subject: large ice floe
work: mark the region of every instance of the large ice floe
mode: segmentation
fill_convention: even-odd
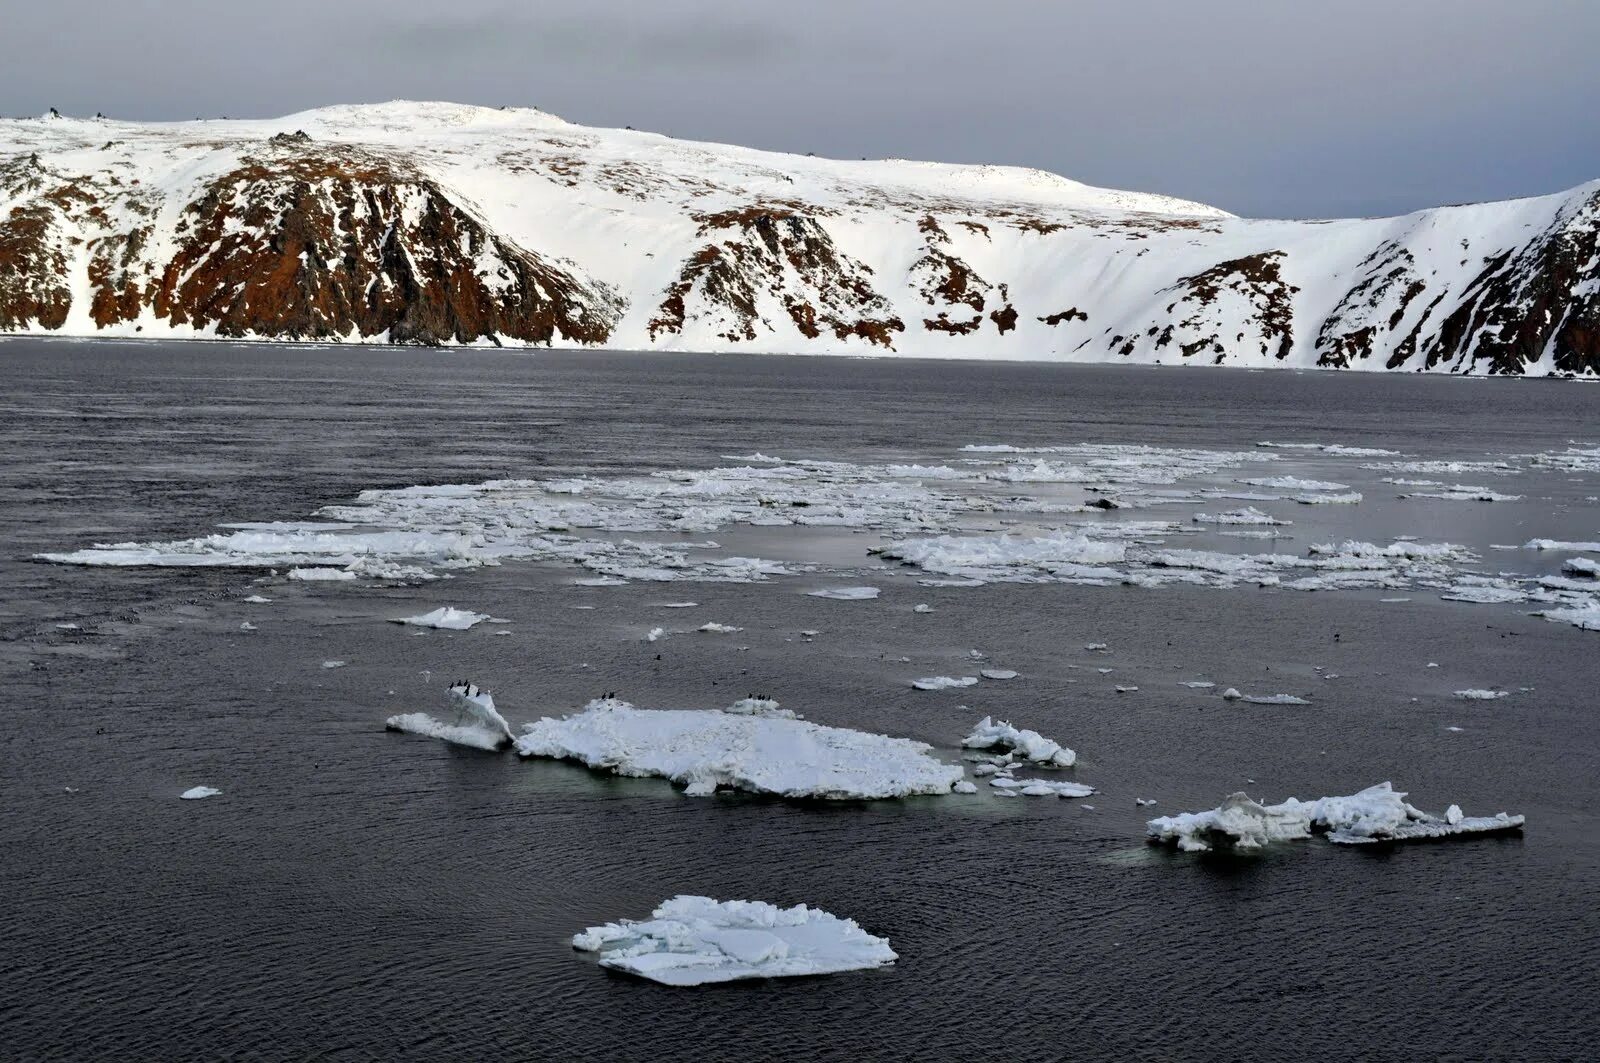
[[[720,902],[707,897],[680,895],[661,903],[647,920],[624,920],[586,929],[572,938],[577,950],[599,953],[601,966],[673,986],[688,986],[755,978],[821,975],[882,966],[898,959],[887,939],[870,935],[855,922],[806,905],[783,908],[765,902],[736,900]]]
[[[461,682],[448,687],[447,696],[451,712],[448,722],[422,712],[391,716],[386,722],[387,729],[422,735],[461,745],[490,751],[506,749],[512,745],[513,736],[510,726],[496,709],[492,696],[471,683]]]
[[[568,759],[623,776],[665,778],[684,786],[687,794],[701,797],[725,788],[793,798],[836,799],[878,799],[923,794],[948,794],[963,775],[962,767],[937,760],[926,743],[808,722],[776,709],[749,712],[744,701],[726,710],[643,710],[609,697],[592,701],[581,712],[527,724],[514,743],[519,755]]]
[[[1395,791],[1388,781],[1347,796],[1324,797],[1310,802],[1291,798],[1279,804],[1263,805],[1242,792],[1230,795],[1219,807],[1207,811],[1155,818],[1148,822],[1147,835],[1150,843],[1170,845],[1190,852],[1224,848],[1251,850],[1276,842],[1299,840],[1320,833],[1333,843],[1352,845],[1427,841],[1478,834],[1520,833],[1525,817],[1502,812],[1490,817],[1467,817],[1453,804],[1442,817],[1426,813],[1405,802],[1406,793]]]

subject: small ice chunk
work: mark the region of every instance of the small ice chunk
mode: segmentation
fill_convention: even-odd
[[[675,602],[657,603],[657,607],[661,608],[676,609],[697,608],[699,603],[691,601],[682,601],[680,602]]]
[[[835,600],[847,600],[852,601],[877,599],[881,593],[879,588],[867,586],[828,588],[807,592],[809,596]]]
[[[1244,696],[1238,689],[1230,687],[1222,692],[1221,696],[1224,700],[1233,701],[1241,700]]]
[[[644,640],[652,643],[662,638],[666,633],[664,629],[660,627],[654,627],[648,631],[645,636]]]
[[[738,901],[719,902],[711,898],[679,895],[658,906],[648,921],[625,920],[587,929],[573,938],[574,949],[600,953],[600,965],[672,986],[689,986],[754,978],[819,975],[882,966],[898,959],[887,939],[870,935],[853,921],[802,905],[784,909],[764,902]]]
[[[258,626],[248,621],[244,621],[240,625],[239,629],[243,631],[253,631],[258,630]]]
[[[1510,692],[1501,690],[1485,689],[1468,689],[1453,692],[1455,697],[1467,700],[1495,700],[1507,697]]]
[[[1137,798],[1136,796],[1135,801],[1137,807],[1146,807],[1155,805],[1158,802],[1154,799]]]
[[[934,676],[913,680],[911,684],[917,690],[928,691],[971,686],[979,681],[977,676],[950,677],[946,676]]]
[[[1019,674],[1015,670],[1005,669],[991,668],[980,670],[980,676],[986,679],[1000,681],[1011,680],[1017,678]]]
[[[969,795],[978,793],[978,787],[972,782],[967,780],[963,780],[956,783],[952,789],[952,793],[965,794]]]
[[[700,632],[705,633],[735,633],[745,630],[741,627],[727,625],[717,622],[709,622],[696,629]]]
[[[1107,652],[1109,648],[1108,644],[1103,642],[1093,642],[1084,644],[1084,650],[1091,652]]]
[[[334,669],[344,667],[347,662],[343,660],[335,659],[329,659],[321,661],[321,667],[325,669]]]
[[[961,743],[963,747],[969,749],[1000,749],[1013,751],[1032,763],[1062,768],[1074,766],[1076,760],[1076,752],[1035,731],[1017,728],[1006,721],[997,721],[986,715]]]
[[[1216,686],[1213,682],[1200,681],[1182,681],[1179,685],[1192,689],[1212,689]]]
[[[1091,796],[1096,792],[1093,787],[1083,784],[1072,782],[1035,779],[1025,779],[1019,780],[1007,777],[996,777],[990,781],[990,786],[1007,793],[1019,794],[1023,796],[1055,796],[1061,798],[1079,798]]]
[[[1245,696],[1242,700],[1250,704],[1265,705],[1307,705],[1311,703],[1307,700],[1290,694],[1280,693],[1271,695],[1253,696]]]
[[[462,682],[448,687],[447,696],[454,713],[454,721],[446,723],[425,713],[414,713],[392,716],[385,722],[388,729],[442,739],[447,742],[490,751],[504,749],[511,745],[513,738],[509,724],[498,712],[489,693],[470,683]]]
[[[921,614],[931,613],[933,611],[931,606],[925,603],[920,603],[913,606],[913,612]]]
[[[189,800],[198,800],[220,795],[222,790],[209,786],[201,785],[188,789],[179,795],[180,799]]]
[[[264,604],[272,602],[273,599],[257,594],[252,594],[242,599],[243,602],[253,604]]]
[[[391,622],[406,625],[447,630],[467,630],[477,624],[491,619],[489,615],[445,606],[420,615],[400,618],[391,618]]]
[[[1127,686],[1122,686],[1120,685],[1115,687],[1116,692],[1121,693],[1129,693],[1138,691],[1140,687],[1131,685]]]
[[[343,569],[328,567],[291,568],[287,574],[287,578],[299,581],[324,581],[337,582],[352,581],[358,578],[356,573]]]

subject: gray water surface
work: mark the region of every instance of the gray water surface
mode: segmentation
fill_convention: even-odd
[[[8,695],[0,722],[0,1055],[17,1059],[1249,1059],[1575,1059],[1591,1054],[1600,845],[1595,836],[1600,636],[1499,607],[1363,594],[1065,586],[923,587],[885,568],[875,603],[811,599],[811,576],[757,585],[575,586],[573,569],[507,564],[419,588],[295,585],[255,571],[74,568],[32,562],[37,551],[200,534],[223,521],[297,519],[370,487],[709,466],[729,454],[924,461],[969,443],[1125,442],[1243,449],[1262,439],[1340,442],[1464,460],[1558,448],[1600,436],[1600,391],[1579,385],[1289,373],[577,353],[548,354],[12,341],[0,344],[0,660]],[[513,723],[573,709],[607,689],[649,707],[715,707],[760,690],[816,721],[920,738],[948,757],[979,715],[1009,716],[1079,750],[1073,777],[1103,790],[1087,801],[958,797],[820,805],[737,796],[690,800],[661,780],[625,780],[383,732],[386,715],[437,708],[447,680],[483,682]],[[611,975],[568,947],[571,933],[685,892],[818,905],[889,937],[902,959],[880,971],[684,991]],[[1147,816],[1210,807],[1236,788],[1270,799],[1348,792],[1387,778],[1423,807],[1527,813],[1527,836],[1364,853],[1313,841],[1246,858],[1176,856],[1141,844]],[[1305,536],[1359,529],[1483,544],[1600,533],[1596,476],[1545,476],[1513,507],[1410,501],[1307,508]],[[961,690],[916,692],[907,679],[967,668],[972,648],[1023,678]],[[512,619],[454,635],[381,622],[449,603]],[[1237,706],[1177,685],[1187,679],[1311,697],[1308,707]],[[795,555],[841,564],[854,552],[847,534],[788,542]],[[641,641],[649,626],[691,627],[715,619],[744,632]],[[1518,692],[1498,702],[1462,702],[1451,691],[1485,685]],[[175,799],[201,782],[225,793],[202,803]]]

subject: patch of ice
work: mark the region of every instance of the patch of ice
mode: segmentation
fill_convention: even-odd
[[[982,678],[999,681],[1011,680],[1017,678],[1019,674],[1016,671],[1008,669],[982,669],[979,674]]]
[[[1363,495],[1358,492],[1347,492],[1349,493],[1326,494],[1303,494],[1290,496],[1295,503],[1310,505],[1325,504],[1360,504],[1363,500]]]
[[[1326,797],[1306,803],[1292,797],[1277,805],[1262,805],[1241,792],[1229,796],[1218,808],[1198,813],[1187,813],[1150,820],[1146,832],[1151,843],[1171,845],[1185,851],[1207,851],[1214,848],[1255,849],[1274,842],[1304,839],[1315,833],[1327,834],[1328,840],[1340,844],[1363,844],[1433,840],[1462,835],[1513,832],[1521,830],[1525,817],[1500,813],[1493,817],[1466,818],[1455,805],[1443,818],[1423,812],[1404,802],[1405,793],[1395,791],[1387,781],[1348,796]]]
[[[179,795],[179,799],[190,800],[198,800],[220,795],[222,790],[209,786],[201,785],[188,789]]]
[[[704,633],[734,633],[743,631],[744,627],[733,626],[715,622],[709,622],[699,627],[697,631]]]
[[[1237,482],[1252,486],[1291,491],[1345,491],[1349,489],[1349,485],[1334,482],[1303,479],[1292,476],[1280,476],[1276,477],[1254,478],[1241,479]]]
[[[933,691],[951,688],[965,687],[974,685],[979,681],[977,676],[950,677],[946,676],[936,676],[917,679],[910,682],[913,688],[924,691]]]
[[[990,786],[1005,792],[1023,796],[1055,796],[1061,798],[1081,798],[1091,796],[1096,792],[1094,788],[1088,785],[1071,782],[1036,779],[1017,779],[1006,777],[998,777],[990,780]]]
[[[425,713],[414,713],[391,716],[386,722],[387,729],[430,737],[465,746],[492,751],[508,748],[514,740],[510,726],[496,709],[491,695],[473,684],[462,682],[449,686],[447,693],[448,704],[455,711],[453,720],[447,723]]]
[[[947,793],[962,777],[962,768],[936,760],[925,743],[791,719],[708,710],[644,710],[614,699],[593,700],[582,711],[559,719],[550,717],[528,725],[514,743],[518,754],[576,760],[593,768],[625,776],[665,778],[684,785],[688,794],[703,797],[722,787],[794,798],[871,799]]]
[[[1486,689],[1469,689],[1455,691],[1454,696],[1461,699],[1470,700],[1497,700],[1509,696],[1509,691]]]
[[[334,669],[346,666],[347,661],[334,659],[329,659],[321,661],[321,667],[325,669]]]
[[[898,959],[887,939],[870,935],[854,922],[802,904],[784,909],[764,902],[720,901],[705,897],[679,895],[657,906],[649,920],[624,920],[586,929],[572,939],[574,949],[600,953],[600,965],[672,986],[688,986],[755,978],[820,975],[882,966]]]
[[[490,615],[446,606],[415,616],[400,618],[392,618],[391,622],[406,625],[446,630],[467,630],[477,624],[490,619]]]
[[[867,586],[851,587],[828,588],[807,592],[809,596],[835,600],[855,601],[877,599],[881,593],[880,588]]]
[[[997,721],[986,715],[961,743],[964,748],[981,750],[990,749],[1009,750],[1036,764],[1064,768],[1076,764],[1076,752],[1032,730],[1017,728],[1005,721]]]
[[[273,599],[256,594],[253,594],[242,599],[243,602],[253,604],[264,604],[272,602]]]
[[[1554,540],[1542,538],[1538,538],[1528,541],[1523,548],[1544,551],[1568,551],[1581,553],[1588,552],[1600,552],[1600,542],[1588,541],[1583,542]]]
[[[1307,705],[1311,703],[1307,700],[1290,694],[1279,693],[1270,695],[1258,696],[1244,696],[1242,700],[1250,704],[1265,705]]]
[[[287,574],[287,578],[298,581],[319,582],[323,581],[334,582],[345,582],[357,579],[357,575],[353,572],[344,569],[327,567],[292,568]]]
[[[1274,517],[1253,507],[1245,507],[1238,510],[1217,514],[1196,513],[1192,518],[1193,522],[1222,525],[1261,525],[1284,526],[1291,524],[1292,522]]]

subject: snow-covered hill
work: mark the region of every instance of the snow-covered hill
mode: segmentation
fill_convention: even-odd
[[[1428,210],[1400,218],[1312,222],[1246,220],[1181,199],[1092,188],[1040,170],[885,160],[855,162],[786,155],[571,124],[544,113],[423,102],[325,108],[274,120],[139,124],[53,116],[0,122],[0,333],[572,346],[1424,370],[1484,373],[1600,373],[1600,181],[1551,197]]]

